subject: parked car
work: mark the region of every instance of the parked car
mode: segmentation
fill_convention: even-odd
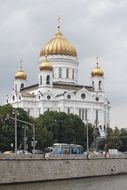
[[[116,154],[114,155],[119,154],[118,149],[109,149],[108,152],[110,155],[113,155]]]
[[[8,150],[8,151],[3,152],[3,154],[13,154],[13,152]]]
[[[32,150],[32,153],[37,154],[43,154],[43,151],[41,150],[34,150],[34,153]]]
[[[27,150],[17,150],[17,154],[32,154]]]
[[[44,149],[44,153],[51,153],[53,151],[53,147],[47,147]]]

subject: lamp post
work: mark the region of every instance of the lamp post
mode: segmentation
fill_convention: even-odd
[[[28,126],[24,125],[24,152],[25,152],[27,148],[26,147],[26,140],[27,142],[26,131],[27,127]]]
[[[17,119],[18,112],[16,111],[18,110],[14,110],[13,112],[15,115],[14,119],[13,117],[9,117],[8,115],[8,119],[9,118],[13,120],[14,120],[15,124],[15,152],[17,155],[17,122],[20,122],[24,124],[29,125],[32,127],[33,133],[33,153],[35,153],[35,145],[36,147],[35,138],[35,125],[29,122],[21,120],[22,119]],[[24,135],[25,137],[25,134]],[[24,143],[25,145],[25,142]]]
[[[88,124],[88,120],[85,120],[86,129],[87,137],[87,157],[89,154],[89,137]]]
[[[17,154],[17,117],[18,113],[15,109],[13,112],[15,116],[14,118],[15,124],[15,154]]]
[[[95,121],[94,124],[95,122],[94,131],[94,147],[96,150],[96,143],[97,131],[98,127],[97,127],[99,123],[98,119],[97,121],[96,119]]]
[[[13,143],[9,144],[11,145],[11,151],[13,151]]]
[[[35,145],[36,147],[35,138],[35,125],[32,125],[33,131],[33,155],[35,152]]]

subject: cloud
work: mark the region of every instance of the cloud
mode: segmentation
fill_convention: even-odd
[[[14,0],[6,0],[0,2],[0,61],[1,65],[0,74],[0,93],[2,97],[12,89],[15,72],[19,69],[19,62],[21,58],[23,61],[23,67],[28,75],[28,84],[32,84],[38,82],[38,66],[39,52],[41,48],[54,34],[56,30],[57,23],[56,19],[59,14],[61,17],[61,29],[65,37],[74,45],[78,52],[79,63],[79,82],[83,84],[91,84],[91,71],[95,66],[96,56],[99,56],[100,60],[100,65],[104,71],[105,75],[105,90],[112,104],[112,126],[115,122],[115,118],[120,118],[116,125],[124,126],[127,122],[125,115],[120,113],[126,112],[127,99],[126,101],[127,91],[126,85],[127,81],[127,76],[126,74],[127,66],[126,62],[127,58],[127,42],[126,38],[127,30],[127,24],[126,20],[127,16],[127,0],[90,0],[92,1],[86,0],[53,0],[37,0],[39,1],[31,0],[24,0],[20,1]]]

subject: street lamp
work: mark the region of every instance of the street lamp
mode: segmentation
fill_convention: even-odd
[[[33,133],[33,155],[35,152],[35,145],[36,147],[35,138],[35,125],[32,125]]]
[[[99,121],[97,120],[95,120],[94,125],[95,123],[94,130],[94,147],[96,150],[96,142],[97,132]]]
[[[11,151],[13,151],[13,143],[9,144],[11,145]]]
[[[13,110],[13,114],[15,115],[14,119],[15,123],[15,154],[17,154],[17,116],[18,114],[17,110]]]
[[[29,122],[24,121],[20,119],[17,119],[18,112],[16,111],[18,110],[14,110],[13,112],[15,115],[15,117],[14,118],[9,116],[9,114],[7,117],[13,120],[14,120],[15,124],[15,152],[17,155],[17,122],[20,122],[24,124],[29,125],[32,127],[33,133],[33,155],[35,152],[35,145],[36,147],[35,138],[35,125]]]
[[[27,140],[26,133],[26,128],[27,130],[26,125],[30,125],[32,127],[33,135],[32,137],[33,141],[32,140],[33,151],[32,151],[34,155],[35,151],[36,144],[35,137],[35,125],[34,125],[31,123],[18,119],[18,121],[24,123],[25,124],[24,129],[24,152],[25,152],[27,148],[25,147],[27,147],[26,140]]]
[[[27,141],[26,133],[27,127],[28,126],[24,125],[24,140],[23,138],[24,142],[24,153],[26,151],[27,147],[26,141]]]
[[[87,157],[89,154],[89,137],[88,124],[88,120],[85,120],[86,129],[87,137]]]

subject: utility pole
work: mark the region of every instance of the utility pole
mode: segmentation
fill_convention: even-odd
[[[26,125],[24,125],[24,153],[26,150]]]
[[[14,119],[13,117],[11,117],[7,116],[11,119],[14,120],[15,124],[15,152],[17,155],[17,122],[20,122],[24,124],[29,125],[32,127],[33,133],[33,154],[35,151],[35,145],[36,147],[35,138],[35,125],[33,125],[33,124],[26,121],[20,120],[22,119],[17,119],[18,112],[16,111],[18,110],[14,110],[14,112],[13,112],[15,115]],[[26,126],[23,127],[25,127],[24,130],[24,137],[26,137],[26,130],[25,132],[26,128],[25,130]],[[26,142],[26,138],[24,138],[24,149],[26,145],[25,146]]]
[[[86,129],[87,137],[87,157],[89,154],[89,135],[88,124],[88,120],[85,120]]]
[[[18,111],[14,110],[15,118],[15,154],[17,154],[17,112]]]
[[[33,155],[35,152],[35,145],[36,147],[35,140],[35,125],[32,125],[33,131]]]
[[[89,153],[89,136],[88,125],[88,121],[86,121],[87,133],[87,156]]]
[[[96,143],[97,134],[98,126],[99,121],[98,120],[95,120],[94,124],[95,122],[94,131],[94,148],[96,151],[97,146],[96,148],[97,141]]]

